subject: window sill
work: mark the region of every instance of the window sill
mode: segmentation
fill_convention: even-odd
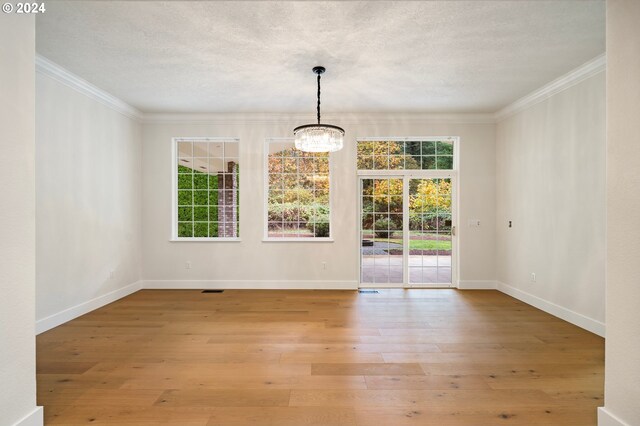
[[[239,238],[222,238],[214,237],[216,238],[202,237],[179,237],[177,238],[172,238],[168,241],[173,242],[240,242],[243,241]]]
[[[334,239],[330,237],[302,237],[298,238],[284,237],[278,238],[280,237],[267,237],[263,238],[262,242],[285,242],[308,243],[333,243]]]

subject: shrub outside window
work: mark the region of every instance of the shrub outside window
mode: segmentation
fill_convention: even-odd
[[[330,157],[329,153],[311,153],[300,151],[295,148],[293,139],[273,139],[266,142],[267,153],[266,164],[266,240],[286,240],[317,241],[330,239]]]
[[[238,141],[231,139],[199,138],[174,138],[174,169],[175,175],[173,240],[210,240],[239,239],[239,184]]]

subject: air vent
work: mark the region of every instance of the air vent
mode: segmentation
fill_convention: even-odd
[[[225,291],[223,290],[217,290],[211,289],[209,290],[203,290],[202,293],[222,293]]]
[[[359,293],[364,294],[376,294],[380,293],[376,290],[361,289],[360,288]]]

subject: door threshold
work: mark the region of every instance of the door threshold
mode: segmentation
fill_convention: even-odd
[[[453,285],[449,284],[444,285],[438,284],[427,284],[421,285],[423,284],[419,284],[415,285],[410,285],[403,288],[410,289],[439,289],[444,289],[455,288]]]
[[[406,287],[402,286],[393,286],[381,284],[361,283],[358,287],[359,290],[364,289],[403,289]]]
[[[365,289],[453,289],[458,288],[451,284],[442,285],[438,284],[429,284],[419,285],[421,284],[413,285],[392,286],[381,284],[376,284],[362,283],[358,285],[358,290]]]

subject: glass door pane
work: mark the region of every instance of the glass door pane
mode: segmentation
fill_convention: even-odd
[[[362,178],[361,183],[361,227],[360,231],[361,249],[361,283],[376,284],[393,284],[400,287],[403,283],[403,178]]]
[[[417,179],[411,178],[409,184],[409,245],[408,268],[409,272],[408,283],[412,285],[432,285],[439,284],[452,285],[452,265],[451,261],[452,251],[452,184],[450,178],[439,178]]]

